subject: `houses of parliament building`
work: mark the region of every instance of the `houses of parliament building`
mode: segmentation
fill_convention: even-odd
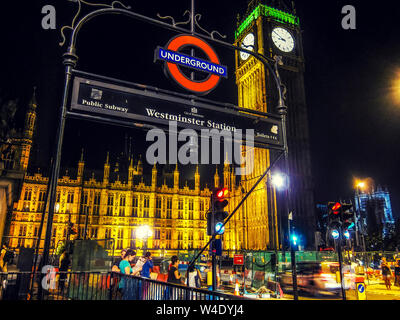
[[[136,234],[138,227],[148,225],[152,231],[152,235],[147,241],[147,248],[157,255],[166,252],[173,254],[180,250],[201,249],[208,242],[207,229],[207,213],[213,188],[224,187],[229,189],[229,204],[226,210],[231,213],[243,197],[247,188],[252,188],[251,180],[239,182],[234,174],[234,168],[227,162],[221,165],[221,175],[217,167],[212,177],[204,177],[205,182],[212,181],[212,185],[201,188],[202,178],[197,165],[193,171],[194,188],[190,188],[186,182],[182,184],[181,173],[177,164],[167,178],[159,177],[157,165],[153,166],[149,175],[145,174],[141,157],[136,160],[129,154],[127,172],[121,172],[119,162],[111,164],[109,154],[105,155],[103,174],[100,179],[94,176],[88,177],[83,173],[90,172],[85,167],[84,150],[78,160],[74,176],[67,172],[58,178],[58,183],[51,241],[51,248],[56,248],[59,243],[67,240],[68,226],[72,222],[78,231],[76,237],[83,239],[113,239],[115,252],[127,247],[138,249],[143,248],[144,242]],[[44,211],[49,178],[41,173],[31,174],[27,172],[35,128],[37,101],[33,96],[28,108],[22,140],[14,141],[13,150],[14,161],[12,165],[14,169],[18,169],[25,172],[19,199],[14,205],[6,236],[8,246],[12,248],[27,247],[34,247],[38,238],[41,219]],[[245,249],[262,250],[272,248],[270,231],[277,240],[276,220],[269,224],[268,218],[262,214],[256,214],[267,210],[269,205],[267,197],[260,198],[252,195],[237,212],[226,226],[223,241],[224,250],[236,251]],[[264,185],[255,194],[265,194]],[[252,175],[261,174],[260,169],[256,167]],[[44,243],[44,230],[41,239],[41,249]]]
[[[85,165],[83,149],[77,164],[74,177],[67,172],[58,179],[58,183],[51,241],[51,248],[55,249],[59,243],[66,240],[69,222],[73,223],[79,233],[74,237],[92,239],[113,239],[115,253],[126,247],[140,249],[144,246],[143,240],[135,234],[140,226],[148,225],[152,231],[152,235],[147,241],[147,248],[157,255],[164,253],[173,254],[180,250],[201,249],[208,241],[206,216],[209,206],[213,187],[225,187],[229,189],[229,206],[225,209],[231,213],[244,195],[243,184],[238,184],[232,166],[225,162],[220,176],[218,166],[212,179],[213,185],[201,188],[201,176],[197,165],[194,171],[194,189],[183,183],[178,164],[170,175],[173,179],[159,178],[157,166],[153,166],[151,174],[146,176],[141,159],[136,160],[130,155],[127,173],[118,171],[120,164],[115,162],[111,167],[109,154],[105,155],[103,175],[99,180],[92,174],[91,178],[84,179]],[[34,96],[29,105],[22,139],[14,141],[13,150],[14,160],[12,167],[25,172],[19,199],[14,205],[6,236],[6,243],[10,248],[34,247],[38,238],[41,219],[44,209],[49,178],[40,173],[31,174],[27,172],[35,127],[37,102]],[[253,196],[233,217],[227,225],[223,240],[223,250],[261,249],[270,249],[270,237],[264,225],[269,222],[265,217],[248,214],[249,210],[255,213],[267,203],[267,199],[257,199]],[[45,228],[43,228],[41,246],[43,248]],[[121,177],[127,178],[125,182]]]

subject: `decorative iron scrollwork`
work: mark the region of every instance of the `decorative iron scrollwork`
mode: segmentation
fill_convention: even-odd
[[[183,15],[184,17],[187,14],[189,14],[189,18],[188,20],[184,22],[180,22],[176,23],[174,18],[171,16],[162,16],[158,13],[157,12],[157,17],[164,20],[169,19],[171,19],[172,25],[175,27],[179,25],[186,25],[190,23],[191,23],[191,12],[188,10],[186,10]]]
[[[217,35],[225,40],[226,36],[227,35],[223,35],[219,32],[215,30],[211,32],[209,32],[200,26],[199,22],[202,16],[203,15],[199,14],[194,15],[194,21],[192,21],[192,15],[191,11],[187,10],[186,10],[183,15],[184,17],[187,13],[189,15],[189,19],[187,21],[181,22],[176,22],[174,18],[171,16],[161,16],[158,12],[157,17],[164,20],[169,19],[171,20],[171,24],[174,28],[175,27],[179,25],[185,25],[192,24],[197,27],[203,32],[210,36],[213,39],[215,39],[215,35]]]
[[[65,45],[66,39],[64,32],[66,29],[73,30],[74,30],[76,22],[81,12],[82,6],[82,4],[93,7],[99,7],[115,9],[120,8],[129,10],[132,8],[129,6],[125,6],[122,2],[118,1],[114,1],[110,4],[94,3],[88,2],[84,0],[68,0],[68,1],[76,3],[78,3],[78,9],[74,17],[70,26],[64,26],[61,28],[61,32],[62,40],[59,44],[61,46]]]
[[[215,34],[224,39],[226,38],[226,35],[223,35],[219,32],[215,30],[211,32],[209,32],[200,26],[199,21],[201,19],[202,15],[200,14],[196,14],[194,20],[195,25],[202,31],[207,34],[213,39],[216,39],[214,38],[214,34]]]

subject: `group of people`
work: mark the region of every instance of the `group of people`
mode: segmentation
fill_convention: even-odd
[[[391,291],[391,279],[393,276],[393,274],[389,264],[388,263],[385,257],[383,257],[381,263],[382,276],[385,283],[387,289]],[[396,286],[400,286],[400,258],[397,258],[395,262],[394,269],[394,285]]]
[[[150,251],[146,253],[144,256],[139,258],[134,264],[134,261],[136,256],[136,252],[131,249],[123,249],[121,252],[121,257],[115,261],[112,267],[112,271],[117,272],[128,275],[139,276],[139,275],[146,278],[150,278],[150,274],[151,270],[154,267]]]
[[[189,282],[184,281],[178,269],[179,264],[179,260],[177,256],[176,255],[171,257],[171,264],[169,269],[168,274],[167,282],[175,284],[180,284],[187,285],[190,287],[196,288],[200,288],[202,279],[199,270],[194,267],[193,265],[189,267],[188,271],[188,276]]]
[[[123,274],[143,277],[150,278],[151,270],[154,266],[150,252],[147,252],[144,256],[139,258],[134,264],[136,253],[133,249],[122,249],[120,258],[115,261],[112,267],[112,272],[119,272]],[[179,260],[177,255],[171,257],[171,263],[169,267],[167,282],[177,284],[187,285],[183,278],[178,269],[179,265]],[[196,288],[200,288],[202,279],[199,270],[192,266],[189,269],[189,281],[188,286]]]

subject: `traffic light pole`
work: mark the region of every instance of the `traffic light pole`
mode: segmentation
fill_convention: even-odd
[[[343,300],[346,300],[346,294],[344,285],[343,270],[342,266],[343,266],[342,247],[343,231],[341,227],[339,229],[340,234],[338,240],[335,240],[337,244],[337,248],[339,263],[339,269],[341,285],[342,296]]]
[[[293,288],[293,294],[294,300],[298,300],[298,292],[297,277],[296,258],[295,249],[293,244],[292,243],[291,235],[293,232],[292,224],[291,223],[291,219],[288,219],[289,229],[289,238],[291,257],[292,276]]]
[[[215,241],[215,238],[212,243],[212,278],[212,291],[216,291],[217,286],[216,267],[216,250],[214,245]]]

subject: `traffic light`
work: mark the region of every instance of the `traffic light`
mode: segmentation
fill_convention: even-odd
[[[351,230],[355,226],[354,222],[354,218],[353,205],[351,204],[342,204],[342,218],[343,230]]]
[[[331,237],[335,240],[339,238],[340,234],[341,223],[342,209],[342,204],[339,202],[329,202],[328,205],[328,230]]]
[[[329,222],[338,221],[340,220],[342,209],[342,204],[338,202],[331,202],[329,203],[328,204],[328,214]]]
[[[338,239],[341,237],[340,234],[342,231],[342,238],[350,239],[350,231],[354,226],[354,217],[353,206],[351,203],[349,204],[337,202],[329,202],[328,205],[328,211],[329,227],[330,233],[333,239]]]
[[[225,219],[230,215],[223,209],[230,203],[225,199],[229,193],[228,188],[219,188],[215,189],[211,197],[211,210],[207,217],[207,234],[212,235],[215,233],[219,235],[223,235],[225,230],[224,223]]]
[[[340,226],[341,211],[342,205],[338,202],[332,202],[328,203],[328,224],[330,228],[336,228],[339,226]]]
[[[332,229],[331,232],[332,238],[336,240],[339,238],[340,234],[339,230],[337,229]]]
[[[299,239],[297,235],[293,233],[290,238],[292,248],[294,248],[292,249],[296,251],[298,250],[299,240]]]

